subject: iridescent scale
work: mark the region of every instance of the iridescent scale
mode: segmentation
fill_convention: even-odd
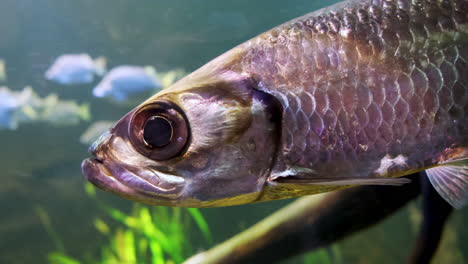
[[[329,173],[339,177],[349,173],[355,176],[368,176],[374,173],[383,157],[394,157],[402,154],[407,160],[408,169],[417,170],[432,165],[437,157],[446,147],[468,147],[468,1],[409,1],[405,0],[393,1],[366,0],[360,2],[352,1],[306,15],[269,31],[246,43],[247,52],[242,61],[242,70],[252,76],[259,84],[259,89],[274,95],[283,107],[281,146],[281,156],[288,165],[312,168],[319,173]]]

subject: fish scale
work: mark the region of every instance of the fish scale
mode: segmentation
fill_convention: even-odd
[[[327,161],[340,159],[345,164],[375,163],[388,153],[394,156],[401,154],[410,157],[408,162],[412,168],[421,168],[430,164],[432,159],[446,147],[466,141],[467,129],[466,113],[468,109],[467,91],[468,59],[467,14],[468,5],[466,1],[367,1],[348,3],[344,8],[326,9],[299,18],[263,34],[247,43],[249,49],[242,62],[242,69],[251,75],[260,83],[263,90],[274,95],[283,107],[282,134],[282,153],[286,164],[315,169],[318,173],[329,171],[334,165],[327,165]],[[362,172],[363,166],[344,166],[340,169],[333,168],[336,177],[341,177],[358,167],[363,176],[370,172]]]

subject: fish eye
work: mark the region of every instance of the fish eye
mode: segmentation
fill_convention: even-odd
[[[173,158],[181,154],[186,148],[189,137],[189,129],[188,122],[182,110],[175,104],[171,102],[161,100],[145,106],[135,112],[130,122],[129,131],[130,141],[137,151],[146,156],[154,160],[161,161]]]

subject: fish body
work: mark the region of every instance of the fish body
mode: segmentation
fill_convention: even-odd
[[[21,103],[18,96],[5,87],[0,87],[0,129],[8,129],[12,130],[16,129],[18,125],[15,116],[15,112],[21,105]]]
[[[73,125],[90,118],[89,106],[86,103],[81,105],[73,101],[60,100],[56,94],[52,94],[44,98],[38,96],[31,87],[26,87],[20,91],[13,91],[5,87],[0,87],[0,129],[16,130],[20,124],[28,123],[43,122],[58,126]]]
[[[343,2],[290,21],[239,45],[173,85],[150,98],[125,116],[90,149],[96,158],[84,161],[82,166],[84,174],[99,187],[137,201],[173,206],[221,206],[279,199],[330,191],[357,185],[399,185],[408,182],[402,176],[425,170],[431,182],[442,197],[456,207],[464,205],[468,199],[467,169],[468,143],[468,3],[462,0],[450,1],[408,0],[394,1],[365,0]]]
[[[66,54],[58,57],[46,72],[45,77],[46,79],[62,85],[74,85],[87,84],[93,82],[95,74],[102,75],[105,71],[105,65],[106,63],[104,58],[98,58],[94,60],[87,54]]]
[[[104,97],[111,98],[118,102],[123,102],[133,95],[147,91],[153,91],[162,87],[160,82],[153,67],[144,67],[124,65],[112,69],[93,90],[93,95],[97,97]]]

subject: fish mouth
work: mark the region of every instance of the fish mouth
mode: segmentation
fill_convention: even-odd
[[[94,158],[88,158],[83,161],[81,165],[83,175],[89,181],[99,188],[111,192],[129,199],[151,204],[164,205],[173,200],[177,200],[181,194],[185,181],[180,177],[171,175],[171,182],[167,180],[167,174],[158,172],[150,169],[140,169],[136,168],[116,162]]]

